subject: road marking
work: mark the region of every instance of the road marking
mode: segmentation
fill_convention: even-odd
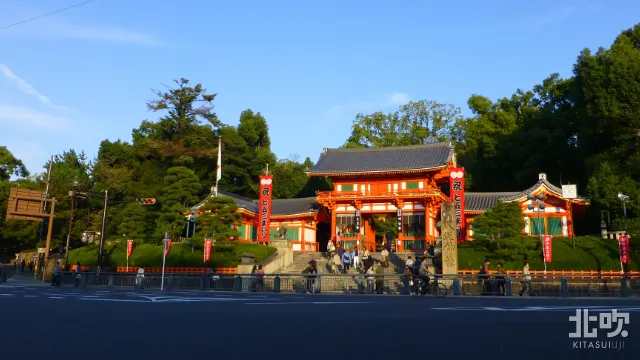
[[[272,302],[274,303],[268,302],[247,302],[246,305],[281,305],[302,304],[325,305],[349,304],[370,304],[374,302]]]
[[[64,299],[64,297],[53,296],[49,296],[49,299]]]
[[[13,294],[0,294],[0,296],[13,296]]]
[[[144,303],[148,303],[148,301],[143,300],[123,299],[117,299],[109,298],[111,299],[103,298],[79,298],[79,300],[92,301],[101,301],[120,302],[127,302]]]
[[[23,297],[28,298],[36,298],[39,296],[35,295],[23,295]]]

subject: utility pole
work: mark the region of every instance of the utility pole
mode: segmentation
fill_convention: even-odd
[[[48,199],[49,194],[51,174],[52,170],[52,166],[54,158],[55,157],[51,156],[47,174],[46,188],[45,193],[45,199]],[[45,261],[49,254],[48,245],[45,250],[44,260],[40,264],[39,257],[37,265],[37,271],[34,271],[34,278],[37,278],[38,274],[44,275],[44,272],[43,272]],[[41,243],[43,240],[43,235],[45,222],[44,217],[40,225],[39,236],[39,242]],[[47,201],[44,201],[42,205],[42,213],[45,214],[47,213]],[[51,221],[50,217],[47,221]]]
[[[68,265],[69,259],[70,243],[72,228],[73,221],[74,217],[75,205],[75,193],[74,191],[70,191],[71,204],[70,217],[67,238],[66,242],[65,259],[65,266]]]
[[[101,272],[102,267],[103,255],[104,244],[106,228],[107,214],[109,197],[108,199],[108,190],[104,190],[104,204],[102,224],[100,241],[99,245],[98,260],[98,272]]]

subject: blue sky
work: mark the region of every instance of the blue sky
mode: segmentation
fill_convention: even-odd
[[[529,89],[554,71],[568,77],[580,49],[608,47],[618,34],[638,21],[640,1],[608,1],[540,0],[535,2],[493,1],[327,1],[294,1],[98,0],[83,6],[0,31],[0,144],[5,145],[34,172],[40,172],[49,156],[73,148],[94,157],[102,139],[131,141],[131,131],[145,119],[154,120],[159,115],[147,112],[144,104],[153,97],[150,90],[181,76],[202,84],[216,94],[216,111],[223,122],[236,125],[241,111],[250,108],[265,115],[270,127],[272,149],[280,159],[295,154],[316,161],[323,147],[339,147],[347,139],[354,116],[359,112],[392,111],[407,100],[427,99],[454,104],[467,113],[466,101],[473,92],[494,98],[509,96],[518,88]],[[82,0],[2,0],[0,27],[77,3]]]

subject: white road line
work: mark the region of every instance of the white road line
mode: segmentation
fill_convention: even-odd
[[[13,294],[0,294],[0,296],[13,296]]]
[[[39,296],[35,295],[23,295],[23,297],[28,298],[36,298]]]
[[[79,300],[92,301],[101,301],[120,302],[127,302],[144,303],[148,303],[148,301],[142,300],[122,299],[117,299],[109,298],[111,299],[105,298],[79,298]]]
[[[50,296],[49,295],[49,299],[64,299],[64,297]]]
[[[351,304],[370,304],[374,302],[272,302],[274,303],[268,302],[248,302],[244,304],[247,305],[281,305],[302,304],[325,305]]]

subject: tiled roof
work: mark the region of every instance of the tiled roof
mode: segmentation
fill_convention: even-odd
[[[308,198],[286,199],[274,199],[272,205],[272,216],[285,215],[299,214],[303,213],[316,212],[321,208],[320,204],[316,203],[315,197],[310,197]]]
[[[271,216],[280,216],[298,214],[313,212],[317,212],[321,206],[315,202],[315,197],[308,198],[286,199],[272,199],[272,205]],[[258,200],[248,198],[224,191],[219,191],[219,195],[230,197],[234,199],[239,207],[251,212],[256,213],[258,212],[258,206],[257,204]],[[196,210],[204,203],[200,203],[191,209]]]
[[[367,172],[371,173],[380,172],[406,171],[438,168],[447,166],[454,154],[454,148],[447,143],[436,143],[432,144],[395,147],[375,148],[331,149],[325,149],[315,166],[307,172],[311,175],[354,174]]]
[[[493,207],[499,201],[514,201],[523,198],[537,190],[542,186],[562,197],[562,189],[552,184],[546,179],[546,175],[540,173],[538,182],[526,190],[519,192],[499,192],[487,193],[465,192],[465,211],[485,211]],[[578,195],[578,200],[585,200],[587,199]]]
[[[465,192],[464,203],[465,211],[485,211],[491,208],[497,204],[500,200],[504,200],[518,194],[517,192],[491,193],[487,193]]]

